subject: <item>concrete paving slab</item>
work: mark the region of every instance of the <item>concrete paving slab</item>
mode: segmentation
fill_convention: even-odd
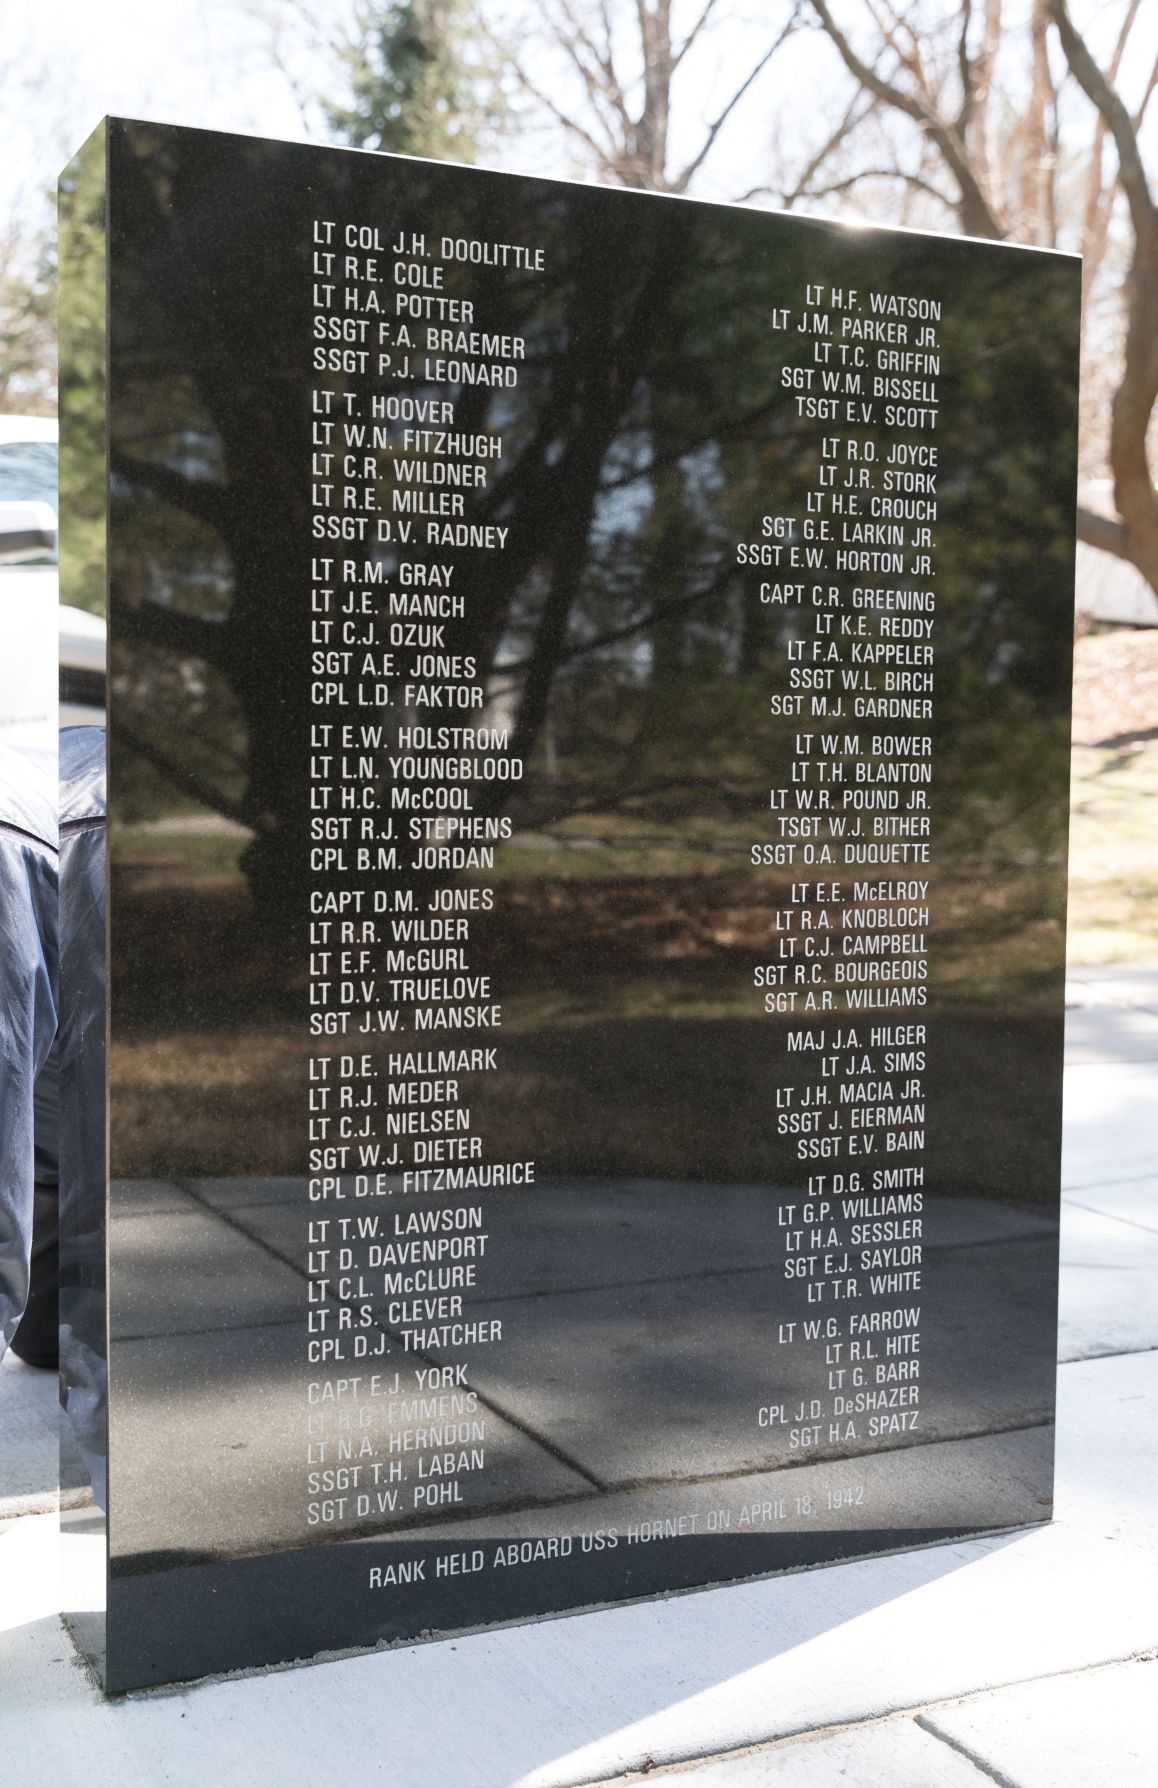
[[[1149,1657],[1097,1670],[1007,1688],[982,1698],[930,1710],[920,1718],[927,1733],[944,1738],[998,1781],[1015,1783],[1017,1788],[1089,1788],[1098,1783],[1110,1788],[1152,1788],[1158,1777],[1158,1662]]]
[[[60,1598],[58,1522],[55,1512],[0,1520],[0,1652],[33,1623],[41,1623],[46,1632],[56,1633],[55,1654],[72,1664],[73,1648],[59,1620]],[[0,1734],[3,1730],[6,1695],[0,1695]]]
[[[62,1466],[65,1484],[80,1484],[84,1468],[59,1408],[59,1382],[56,1372],[29,1367],[8,1351],[0,1361],[0,1517],[18,1507],[25,1512],[56,1507]]]
[[[1072,1067],[1065,1076],[1062,1184],[1065,1190],[1153,1174],[1158,1163],[1158,1101],[1155,1096],[1155,1070],[1143,1062],[1104,1062]]]
[[[84,1758],[85,1779],[174,1788],[252,1788],[255,1757],[278,1788],[313,1788],[339,1765],[346,1780],[403,1788],[571,1788],[632,1770],[715,1755],[857,1720],[874,1719],[990,1688],[1131,1656],[1158,1643],[1158,1523],[1151,1488],[1158,1470],[1158,1355],[1071,1364],[1061,1370],[1060,1519],[1028,1534],[956,1544],[259,1677],[105,1705],[76,1665],[61,1665],[60,1626],[36,1619],[0,1636],[0,1671],[12,1691],[0,1709],[0,1753],[23,1788],[61,1788]]]
[[[678,1788],[802,1788],[926,1788],[981,1788],[985,1780],[975,1766],[930,1732],[924,1731],[911,1720],[902,1718],[747,1752],[735,1756],[648,1772],[644,1781]],[[606,1784],[606,1788],[636,1788],[642,1778],[636,1772]]]
[[[1065,1361],[1158,1348],[1158,1234],[1086,1208],[1069,1198],[1063,1203],[1061,1232],[1058,1359]]]
[[[8,1351],[0,1361],[0,1393],[3,1415],[0,1431],[0,1512],[9,1499],[42,1496],[51,1499],[56,1491],[58,1455],[57,1426],[58,1394],[56,1373],[27,1367]]]
[[[1074,1190],[1063,1195],[1063,1204],[1079,1206],[1150,1232],[1158,1233],[1158,1175],[1149,1175],[1138,1179],[1130,1179]]]
[[[1110,1007],[1098,1005],[1088,1008],[1079,1006],[1067,1010],[1065,1030],[1065,1057],[1067,1069],[1097,1062],[1158,1062],[1158,1015],[1129,1005]]]
[[[1134,1005],[1158,1013],[1158,968],[1147,964],[1106,964],[1090,966],[1073,966],[1066,972],[1066,1004]]]
[[[1095,1535],[1108,1558],[1119,1544],[1152,1554],[1158,1562],[1158,1498],[1154,1497],[1152,1459],[1158,1459],[1158,1355],[1149,1353],[1073,1363],[1059,1368],[1059,1404],[1057,1518],[1065,1526]],[[1084,1432],[1073,1426],[1080,1419],[1090,1424]],[[1149,1613],[1158,1630],[1158,1606]]]

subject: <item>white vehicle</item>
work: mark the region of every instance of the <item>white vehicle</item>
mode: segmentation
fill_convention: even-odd
[[[60,604],[57,549],[57,423],[51,419],[4,415],[0,417],[0,742],[54,749],[58,725],[105,724],[106,626],[102,619]]]
[[[106,686],[107,629],[105,620],[86,611],[62,604],[59,608],[59,727],[106,724]]]

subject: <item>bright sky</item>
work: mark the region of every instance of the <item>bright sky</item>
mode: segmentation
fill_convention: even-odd
[[[62,162],[106,113],[288,136],[301,135],[301,123],[289,85],[263,54],[263,31],[237,0],[55,0],[34,0],[34,6],[7,0],[0,10],[9,47],[18,42],[31,93],[20,97],[25,133],[6,132],[5,182],[52,185]],[[23,33],[8,30],[15,6],[21,7]],[[6,102],[15,76],[8,72]]]
[[[8,70],[0,78],[5,110],[5,157],[0,169],[0,217],[54,183],[61,163],[106,112],[286,137],[306,134],[290,84],[269,61],[269,35],[259,16],[258,0],[25,0],[0,0],[0,18]],[[776,62],[719,142],[708,180],[697,189],[709,196],[733,197],[765,179],[773,133],[789,147],[813,142],[829,123],[823,100],[836,89],[834,51],[814,33],[805,33]],[[711,116],[721,97],[751,64],[770,26],[786,9],[786,0],[731,0],[721,9],[727,24],[706,37],[677,114],[676,151],[697,145],[701,118]],[[1131,46],[1127,85],[1143,82],[1158,48],[1158,6],[1144,5]],[[1072,0],[1075,13],[1099,49],[1119,19],[1123,0]],[[539,171],[572,173],[560,148],[537,140],[533,151],[516,146],[507,155],[507,165],[524,166],[530,153]],[[341,16],[344,0],[316,0],[321,17]],[[1158,99],[1151,108],[1149,143],[1158,151]],[[1007,0],[1010,15],[1024,11],[1026,0]],[[635,11],[627,0],[612,0],[612,10]],[[517,10],[521,0],[497,0],[507,10]],[[954,0],[943,0],[951,17],[958,13]],[[750,24],[733,23],[746,12]]]
[[[232,0],[77,0],[38,0],[23,45],[25,63],[35,77],[37,66],[49,67],[67,89],[67,100],[25,104],[31,129],[8,135],[6,166],[0,173],[0,182],[45,186],[53,183],[62,161],[105,113],[162,119],[166,121],[294,138],[305,134],[299,109],[287,78],[269,63],[269,35],[256,10]],[[723,62],[725,75],[744,64],[746,42],[760,43],[768,26],[760,24],[732,29],[704,56],[703,73]],[[341,16],[342,0],[318,0],[319,13]],[[14,0],[0,0],[0,22]],[[571,170],[561,161],[552,171],[565,174]]]

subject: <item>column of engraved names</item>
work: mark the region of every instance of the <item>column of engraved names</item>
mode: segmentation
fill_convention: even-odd
[[[801,423],[817,425],[818,467],[796,514],[767,517],[762,599],[785,610],[786,685],[770,705],[793,724],[788,780],[768,792],[772,839],[753,847],[753,862],[788,872],[787,898],[774,915],[775,952],[757,973],[766,1011],[787,1018],[785,1076],[776,1091],[776,1126],[795,1156],[806,1190],[782,1201],[779,1216],[788,1309],[777,1330],[779,1351],[794,1362],[791,1391],[761,1406],[757,1420],[784,1456],[839,1455],[894,1441],[920,1426],[920,1375],[929,919],[934,655],[939,303],[920,295],[812,286],[784,329],[795,343],[782,374]],[[840,1483],[828,1492],[829,1509],[864,1492]]]
[[[470,649],[470,555],[503,551],[508,529],[470,520],[472,493],[484,491],[503,446],[498,430],[456,430],[456,396],[464,384],[515,385],[522,343],[476,331],[472,303],[446,291],[446,274],[480,244],[392,233],[376,224],[318,218],[313,241],[311,672],[310,1113],[307,1525],[389,1525],[462,1502],[472,1479],[485,1484],[488,1422],[468,1379],[474,1350],[501,1342],[504,1322],[486,1310],[486,1188],[533,1181],[533,1163],[488,1161],[471,1095],[498,1067],[503,1003],[471,945],[475,919],[494,905],[495,843],[510,834],[508,818],[473,813],[474,790],[522,777],[504,728],[486,723],[484,671]]]

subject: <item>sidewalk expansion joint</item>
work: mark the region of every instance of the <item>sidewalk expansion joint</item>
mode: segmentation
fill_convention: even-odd
[[[1076,1208],[1109,1220],[1129,1226],[1151,1235],[1158,1234],[1158,1217],[1153,1224],[1142,1223],[1135,1218],[1126,1217],[1114,1212],[1109,1212],[1087,1204],[1076,1198],[1066,1197],[1064,1201]],[[1062,1265],[1071,1265],[1074,1263],[1062,1261]],[[1094,1187],[1086,1190],[1096,1190]]]
[[[1058,1368],[1096,1363],[1108,1360],[1141,1356],[1158,1351],[1158,1343],[1153,1343],[1145,1346],[1111,1349],[1104,1352],[1082,1354],[1064,1358],[1059,1355]]]
[[[1132,1185],[1155,1177],[1155,1166],[1151,1163],[1139,1171],[1119,1176],[1112,1179],[1100,1178],[1095,1181],[1083,1181],[1078,1184],[1068,1184],[1063,1181],[1061,1188],[1061,1197],[1063,1201],[1069,1200],[1075,1192],[1088,1192],[1121,1185]]]
[[[607,1484],[570,1451],[537,1429],[494,1395],[473,1385],[478,1401],[540,1449],[601,1493],[608,1489]],[[215,1206],[199,1192],[194,1181],[179,1179],[173,1183],[204,1210],[218,1217],[225,1225],[244,1237],[303,1281],[308,1281],[308,1274],[293,1256],[271,1242],[233,1213]],[[385,1323],[377,1319],[374,1326],[397,1343],[398,1334]],[[427,1350],[415,1350],[410,1357],[437,1364],[435,1357]]]
[[[922,1714],[915,1717],[914,1724],[928,1735],[968,1761],[987,1781],[997,1784],[999,1788],[1022,1788],[1014,1779],[995,1770],[960,1740],[941,1731],[927,1715]]]

